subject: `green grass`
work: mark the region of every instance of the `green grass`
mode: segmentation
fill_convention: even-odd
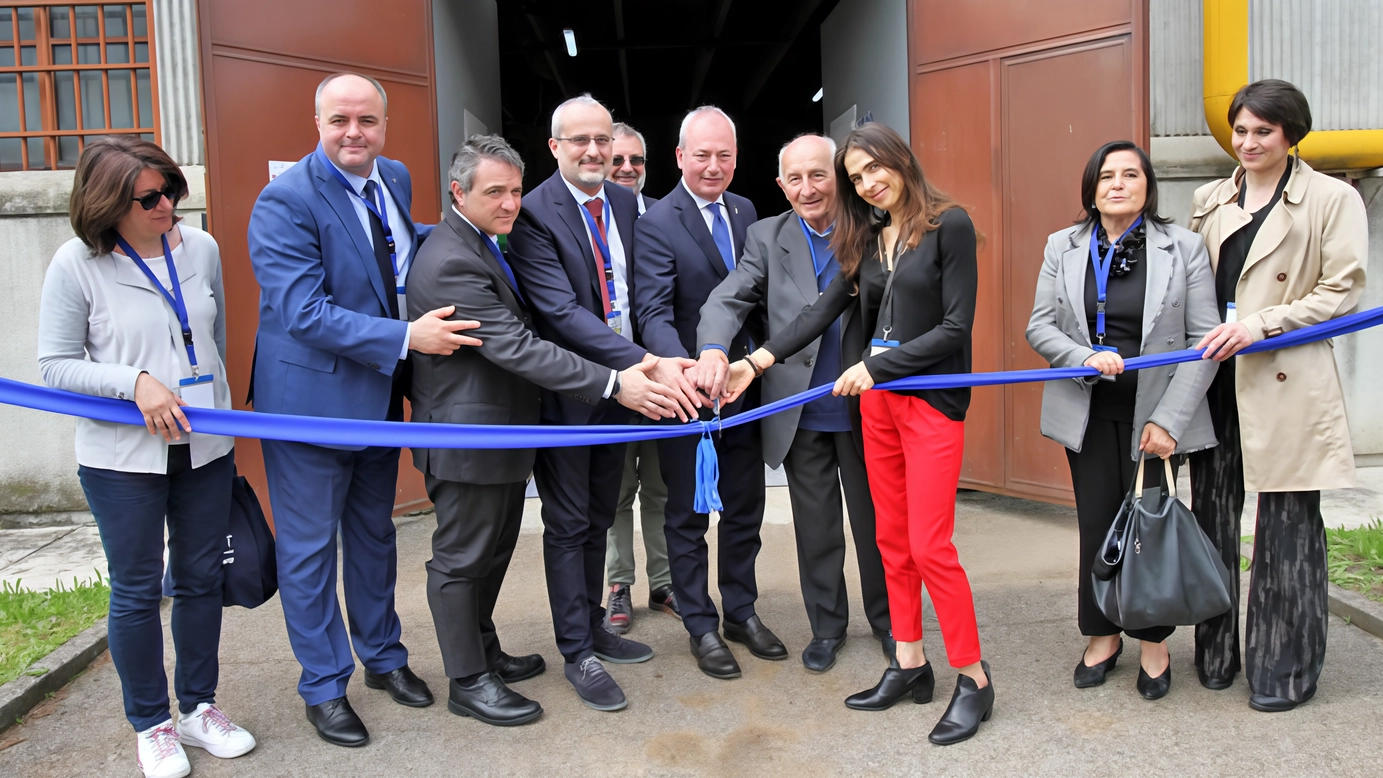
[[[21,588],[21,583],[0,582],[0,684],[4,684],[25,672],[30,665],[94,623],[108,612],[110,589],[98,573],[96,580],[83,582],[74,581],[70,588],[59,583],[56,589],[37,592]]]
[[[1383,602],[1383,521],[1375,517],[1371,522],[1354,529],[1327,529],[1328,572],[1330,581],[1340,586],[1360,593],[1377,602]]]

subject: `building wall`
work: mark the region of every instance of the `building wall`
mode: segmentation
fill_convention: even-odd
[[[453,154],[470,134],[478,130],[476,120],[490,133],[499,133],[501,125],[501,116],[497,9],[495,0],[433,0],[432,4],[438,131],[440,179],[444,192],[448,185],[446,171]],[[449,202],[444,194],[442,203]]]
[[[874,119],[896,130],[906,140],[910,138],[906,0],[842,0],[821,25],[823,131],[843,135],[833,131],[830,124],[853,105],[857,119],[871,112]]]

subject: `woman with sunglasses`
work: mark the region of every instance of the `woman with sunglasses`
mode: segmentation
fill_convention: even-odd
[[[820,298],[760,349],[732,366],[727,392],[735,396],[756,376],[815,341],[847,309],[857,304],[866,330],[874,333],[870,349],[837,380],[832,394],[860,397],[866,465],[877,514],[877,539],[883,562],[897,657],[875,687],[847,698],[846,705],[856,710],[881,711],[907,696],[917,703],[930,703],[936,681],[922,644],[922,586],[927,588],[940,624],[948,661],[959,672],[950,705],[928,737],[934,744],[949,745],[972,737],[993,712],[994,692],[981,652],[972,592],[952,539],[964,439],[964,421],[971,393],[968,388],[903,391],[867,391],[877,383],[905,377],[971,372],[971,338],[978,282],[975,229],[964,208],[929,184],[905,140],[885,125],[869,122],[849,134],[835,155],[839,210],[831,243],[841,270]]]
[[[45,276],[39,319],[39,362],[45,383],[55,388],[135,403],[147,428],[82,418],[76,424],[78,475],[105,547],[111,590],[108,628],[110,653],[121,681],[126,716],[137,734],[137,762],[146,777],[184,776],[191,770],[183,745],[197,746],[220,758],[237,757],[255,748],[255,738],[231,722],[215,703],[222,610],[222,561],[234,473],[233,438],[195,433],[183,410],[184,406],[230,408],[230,394],[225,378],[225,310],[217,242],[203,231],[179,223],[174,206],[189,190],[180,169],[159,146],[130,135],[90,139],[77,162],[69,214],[76,237],[59,248]],[[173,587],[172,634],[178,657],[174,682],[180,714],[175,722],[170,715],[160,613],[165,527]]]

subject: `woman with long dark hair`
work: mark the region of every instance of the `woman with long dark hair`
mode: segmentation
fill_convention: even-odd
[[[1204,394],[1216,372],[1212,363],[1199,362],[1124,372],[1124,360],[1142,355],[1175,351],[1193,346],[1218,323],[1209,258],[1200,236],[1159,216],[1157,181],[1147,155],[1131,141],[1113,141],[1097,149],[1087,163],[1081,182],[1082,217],[1076,225],[1052,234],[1048,239],[1027,334],[1028,343],[1054,367],[1088,366],[1100,370],[1101,379],[1060,379],[1044,385],[1041,433],[1066,447],[1076,502],[1079,533],[1078,624],[1089,643],[1073,674],[1077,689],[1101,685],[1123,651],[1121,628],[1101,613],[1091,592],[1093,563],[1135,475],[1138,461],[1151,458],[1146,466],[1147,486],[1161,484],[1164,458],[1216,445]],[[1166,641],[1175,628],[1169,625],[1126,632],[1140,642],[1139,694],[1150,701],[1166,696],[1172,680]]]
[[[987,662],[982,661],[972,593],[953,542],[955,502],[963,452],[965,415],[971,398],[969,388],[890,392],[868,391],[875,383],[916,375],[967,373],[971,370],[971,335],[977,291],[976,231],[965,209],[929,184],[908,145],[893,129],[871,122],[850,133],[835,156],[839,210],[831,243],[841,270],[819,300],[756,352],[732,366],[729,392],[741,391],[754,377],[815,341],[849,306],[856,305],[873,340],[862,361],[845,370],[832,391],[837,395],[860,395],[867,470],[877,513],[877,540],[883,560],[897,656],[876,687],[847,698],[847,707],[881,711],[908,695],[917,703],[931,702],[935,680],[922,648],[922,585],[926,586],[939,620],[950,664],[960,671],[950,705],[928,738],[941,746],[971,738],[992,712],[994,693]]]
[[[1199,343],[1208,358],[1222,362],[1208,396],[1220,446],[1190,457],[1193,510],[1235,576],[1235,606],[1226,614],[1196,626],[1196,664],[1201,683],[1211,689],[1228,689],[1240,667],[1237,591],[1240,519],[1246,489],[1259,492],[1248,608],[1244,663],[1252,707],[1265,713],[1289,710],[1313,697],[1325,657],[1328,596],[1325,535],[1320,508],[1320,490],[1354,487],[1355,471],[1341,385],[1330,341],[1234,357],[1251,343],[1347,314],[1357,306],[1363,293],[1368,250],[1367,213],[1359,193],[1347,183],[1314,171],[1290,151],[1311,131],[1311,112],[1305,96],[1291,83],[1273,79],[1246,85],[1233,98],[1228,113],[1233,148],[1241,164],[1231,177],[1200,187],[1194,195],[1192,225],[1208,244],[1221,322]]]

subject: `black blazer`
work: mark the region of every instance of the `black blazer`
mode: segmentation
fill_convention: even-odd
[[[695,356],[700,310],[712,291],[729,273],[696,202],[680,181],[668,195],[649,208],[635,223],[634,272],[637,284],[634,296],[635,314],[645,346],[658,356],[673,357]],[[726,191],[724,213],[728,219],[736,258],[742,256],[747,228],[758,219],[752,202]],[[749,318],[728,346],[733,360],[747,352],[750,337],[755,344],[763,342],[765,327],[761,310]]]
[[[443,219],[417,254],[409,274],[408,304],[410,320],[445,305],[456,305],[455,319],[476,319],[482,326],[464,333],[482,340],[481,347],[462,347],[449,356],[412,353],[412,421],[425,422],[530,425],[539,422],[540,387],[568,395],[591,406],[602,400],[611,371],[534,335],[532,315],[477,232],[448,206]],[[480,484],[502,484],[525,481],[533,467],[534,449],[414,449],[414,465],[425,473],[450,481]]]
[[[863,356],[864,365],[877,384],[908,376],[971,373],[971,340],[978,283],[975,229],[966,211],[954,207],[939,216],[940,227],[927,233],[915,248],[903,252],[896,258],[891,339],[902,345],[875,356]],[[865,255],[856,280],[839,273],[821,297],[765,346],[779,363],[811,343],[849,306],[858,303],[865,329],[873,338],[883,338],[878,316],[886,279],[876,246]],[[970,388],[898,392],[923,399],[949,418],[963,422],[969,404]]]
[[[534,317],[534,325],[539,336],[596,363],[619,371],[638,364],[648,352],[638,344],[639,331],[632,304],[635,280],[629,270],[633,265],[634,224],[639,217],[636,197],[624,187],[607,182],[604,189],[623,247],[629,294],[633,343],[611,330],[606,322],[599,285],[605,282],[595,271],[595,256],[581,212],[582,207],[573,197],[558,172],[525,196],[522,209],[509,236],[509,259]],[[587,424],[597,408],[554,393],[545,399],[542,416],[545,421],[568,424]]]

